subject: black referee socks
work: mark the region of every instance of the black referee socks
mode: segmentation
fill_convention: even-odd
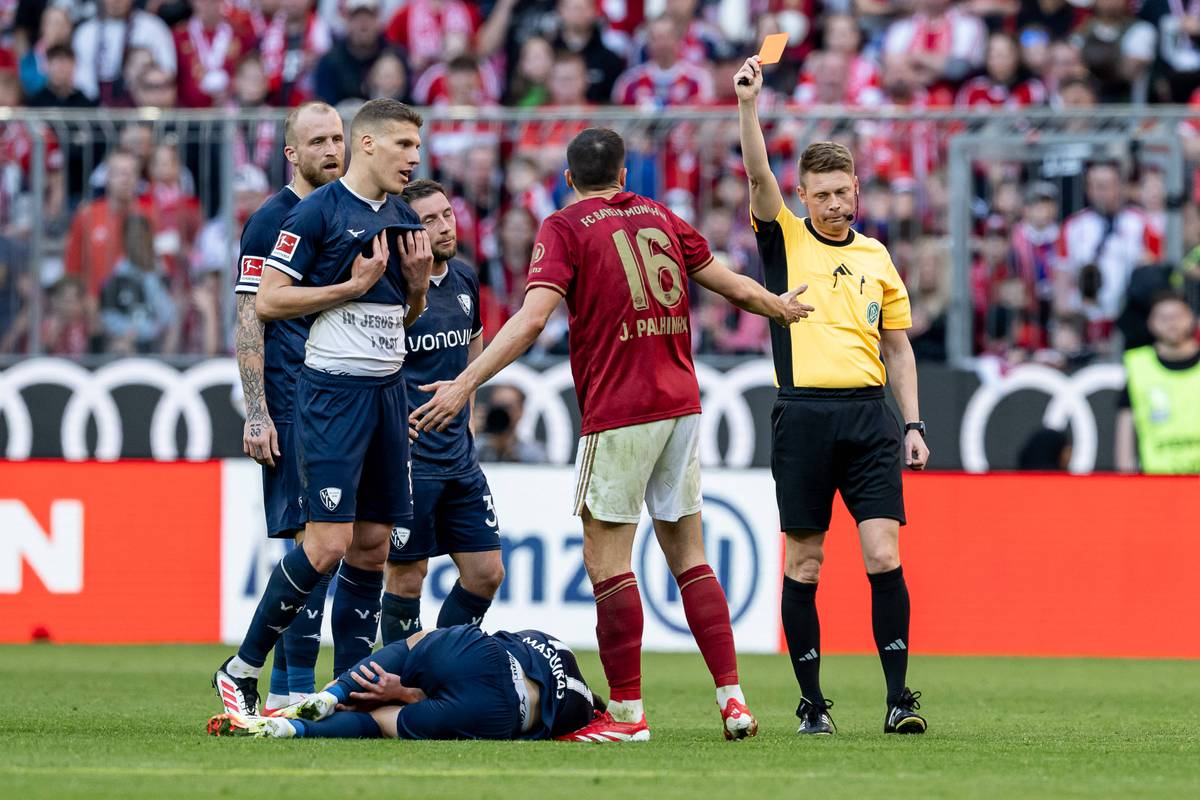
[[[820,654],[820,626],[815,600],[817,584],[800,582],[784,575],[781,602],[782,622],[791,662],[803,697],[819,706],[825,705],[819,682]]]
[[[872,624],[874,637],[886,679],[888,705],[895,705],[902,695],[906,685],[910,612],[910,600],[902,569],[899,565],[892,571],[868,575],[872,590]]]

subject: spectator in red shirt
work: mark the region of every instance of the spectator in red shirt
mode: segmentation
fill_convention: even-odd
[[[958,92],[955,103],[959,107],[976,108],[1000,107],[1013,108],[1046,104],[1049,95],[1041,81],[1028,75],[1021,64],[1019,47],[1015,38],[1006,33],[996,33],[989,36],[984,73],[966,82]]]
[[[386,29],[386,38],[405,48],[412,69],[416,74],[446,57],[447,52],[466,52],[471,50],[481,21],[477,5],[460,0],[408,0],[393,16]]]
[[[855,105],[872,106],[878,105],[882,100],[878,68],[872,60],[861,54],[862,35],[856,18],[845,14],[834,14],[825,18],[823,33],[823,50],[843,56],[845,63],[841,68],[845,71],[845,94]],[[796,89],[795,100],[802,105],[813,105],[813,86],[819,78],[808,60]]]
[[[697,13],[699,5],[698,0],[666,0],[663,14],[673,22],[680,34],[682,42],[681,51],[684,60],[699,66],[704,66],[711,62],[724,59],[732,50],[721,31],[716,25],[698,17]],[[636,62],[641,63],[648,59],[645,37],[646,31],[644,28],[636,39]]]
[[[678,105],[705,104],[711,102],[714,95],[709,73],[681,59],[682,40],[675,25],[669,18],[661,17],[647,24],[647,49],[650,59],[647,63],[632,67],[619,77],[613,92],[613,101],[618,104],[654,109]]]
[[[188,257],[202,223],[200,200],[183,183],[179,152],[173,144],[163,143],[156,146],[150,158],[149,167],[150,183],[136,204],[139,211],[153,221],[155,233],[153,241],[155,254],[162,261],[167,275],[178,281],[186,282]]]
[[[81,279],[71,276],[63,276],[49,290],[49,306],[41,327],[41,340],[44,351],[47,355],[71,357],[80,357],[91,353],[99,332],[98,308],[96,298],[87,294]]]
[[[431,125],[426,139],[435,169],[449,169],[451,179],[460,179],[465,166],[464,155],[478,149],[494,149],[500,139],[500,128],[494,123],[464,119],[437,121]],[[445,105],[476,108],[493,104],[493,98],[485,91],[479,63],[472,57],[464,55],[454,58],[445,68],[444,78],[439,81],[436,96],[424,94],[431,88],[423,83],[428,74],[441,66],[430,68],[414,90],[414,100],[432,105]]]
[[[192,0],[193,15],[190,19],[177,25],[173,33],[178,63],[177,83],[179,106],[187,108],[206,108],[222,105],[231,94],[231,78],[238,61],[255,46],[249,31],[239,30],[224,17],[222,0]]]
[[[876,86],[855,86],[852,81],[853,61],[844,53],[823,50],[812,53],[805,62],[805,70],[795,92],[794,101],[802,108],[824,105],[834,105],[854,108],[876,106],[882,102],[882,92]]]
[[[118,261],[124,256],[123,233],[126,217],[135,210],[138,163],[134,156],[121,150],[110,152],[105,162],[106,170],[105,196],[80,206],[71,224],[65,245],[64,266],[66,274],[81,277],[85,282],[89,297],[97,298],[101,287],[107,279]]]
[[[900,16],[888,29],[883,46],[885,56],[906,55],[912,66],[921,85],[928,87],[938,83],[956,84],[982,65],[986,40],[986,28],[978,18],[963,11],[949,0],[913,0],[913,13],[909,16]]]
[[[465,105],[474,106],[491,105],[498,102],[503,92],[500,77],[489,63],[480,61],[468,53],[460,52],[430,66],[415,81],[412,92],[414,102],[419,105]]]

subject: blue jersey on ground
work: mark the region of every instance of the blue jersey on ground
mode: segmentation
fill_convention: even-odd
[[[305,363],[317,370],[340,375],[384,376],[394,374],[403,362],[405,348],[403,323],[406,307],[406,285],[398,261],[404,249],[398,239],[403,232],[424,230],[416,214],[403,201],[391,196],[376,202],[353,193],[341,178],[316,190],[294,208],[284,221],[265,264],[289,275],[302,286],[328,286],[345,281],[355,257],[370,250],[373,238],[386,230],[390,254],[388,266],[382,277],[363,296],[320,313],[313,322],[306,347]]]
[[[399,739],[543,739],[568,734],[591,722],[594,707],[602,707],[588,688],[573,653],[563,644],[544,632],[533,630],[487,634],[474,625],[460,625],[431,631],[412,647],[404,640],[382,647],[339,678],[329,689],[342,703],[359,687],[349,674],[374,661],[385,671],[399,676],[404,686],[422,689],[428,699],[401,708],[396,719]],[[540,686],[541,718],[528,720],[528,701],[516,687],[526,677]]]
[[[491,635],[521,664],[526,676],[540,685],[541,723],[520,738],[540,739],[561,736],[579,729],[591,721],[595,700],[583,677],[573,653],[566,645],[544,632],[536,630],[524,630],[515,632],[499,631]]]
[[[458,259],[451,259],[444,274],[439,278],[431,278],[425,312],[407,331],[407,352],[403,370],[411,411],[427,402],[433,395],[419,391],[417,387],[455,378],[467,367],[469,343],[483,333],[479,307],[479,281],[474,269]],[[445,431],[425,430],[412,446],[413,478],[429,477],[452,478],[468,474],[477,467],[475,445],[469,429],[470,407],[468,403],[451,422]]]
[[[264,394],[269,414],[276,425],[292,422],[296,378],[304,360],[305,345],[311,320],[307,317],[267,322],[264,327]],[[235,293],[257,294],[266,261],[278,238],[284,219],[302,200],[290,187],[285,187],[265,202],[247,221],[242,232]]]

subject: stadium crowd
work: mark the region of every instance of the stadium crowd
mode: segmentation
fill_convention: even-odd
[[[510,107],[537,115],[517,123],[434,116],[424,132],[427,167],[453,191],[461,254],[480,271],[485,331],[494,332],[519,305],[537,224],[570,197],[560,173],[567,140],[612,106],[645,112],[621,130],[630,143],[629,188],[663,201],[695,225],[740,271],[761,274],[734,124],[663,122],[677,108],[734,109],[732,75],[766,32],[790,33],[784,64],[767,72],[766,108],[796,113],[770,130],[771,154],[783,186],[794,185],[798,121],[816,107],[883,110],[1085,108],[1105,103],[1200,105],[1200,1],[1185,0],[480,0],[0,0],[0,113],[0,184],[0,355],[29,351],[34,294],[42,291],[41,351],[57,355],[152,353],[210,355],[229,352],[230,248],[247,216],[288,178],[278,118],[254,114],[316,97],[348,111],[364,99],[391,97],[434,109]],[[1141,308],[1160,285],[1175,285],[1200,307],[1200,215],[1195,168],[1200,162],[1200,122],[1179,127],[1191,167],[1184,207],[1184,263],[1163,265],[1168,196],[1162,174],[1130,160],[977,165],[970,285],[976,352],[1069,366],[1112,353],[1117,329],[1128,346],[1148,342]],[[865,120],[818,132],[853,148],[863,182],[857,228],[887,243],[912,294],[917,358],[943,359],[950,285],[946,146],[954,124]],[[766,321],[702,298],[694,309],[694,346],[707,355],[762,353],[768,346]],[[20,120],[20,108],[156,108],[167,113],[137,122],[104,125],[100,114],[33,125]],[[239,111],[230,142],[224,122],[170,116],[175,108]],[[566,320],[550,325],[536,349],[547,354],[566,353]],[[45,140],[44,191],[33,193],[35,140]],[[33,226],[42,234],[43,264],[28,263]],[[233,186],[223,185],[219,163],[234,159]]]

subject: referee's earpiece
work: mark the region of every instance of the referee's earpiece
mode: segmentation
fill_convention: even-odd
[[[859,206],[860,199],[858,190],[856,190],[855,200],[855,204],[854,209],[850,212],[846,214],[846,219],[848,223],[852,223],[854,221],[857,210]]]

